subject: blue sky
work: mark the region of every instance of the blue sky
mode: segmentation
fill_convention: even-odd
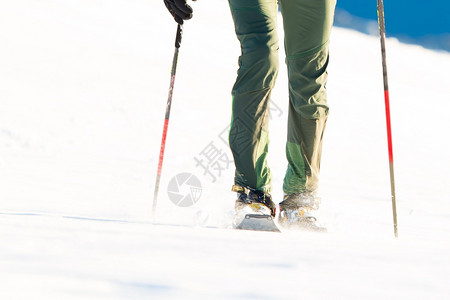
[[[444,0],[384,0],[387,35],[396,37],[411,42],[415,42],[427,46],[444,49],[450,50],[450,1]],[[363,19],[377,21],[377,0],[337,0],[337,12],[344,10],[352,15],[360,18],[353,19],[346,22],[336,19],[336,25],[348,27],[353,27],[359,30],[363,31],[360,23]]]

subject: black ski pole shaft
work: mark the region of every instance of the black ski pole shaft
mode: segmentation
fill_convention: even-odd
[[[166,107],[165,117],[162,136],[161,144],[160,149],[159,160],[155,185],[153,202],[152,209],[152,213],[153,219],[156,212],[157,202],[162,170],[167,135],[171,108],[173,92],[175,80],[176,70],[180,45],[181,44],[182,30],[182,26],[178,24],[177,29],[175,44],[175,50],[172,64],[170,85]]]
[[[393,153],[392,136],[391,127],[390,108],[389,93],[387,71],[385,38],[386,34],[385,26],[384,7],[383,0],[377,0],[377,5],[378,21],[380,33],[381,50],[382,58],[383,78],[384,88],[385,108],[386,114],[387,136],[388,143],[389,165],[390,174],[391,194],[393,214],[394,235],[397,239],[398,235],[397,212],[396,205],[395,187],[394,172],[394,164]]]

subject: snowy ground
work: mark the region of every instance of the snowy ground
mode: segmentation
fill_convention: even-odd
[[[195,18],[186,24],[179,62],[156,219],[151,218],[152,200],[173,51],[173,42],[176,27],[161,1],[125,0],[94,1],[28,0],[1,1],[0,6],[0,237],[0,299],[176,299],[180,298],[275,299],[448,299],[450,295],[450,189],[447,183],[450,168],[447,113],[450,88],[447,78],[450,55],[387,40],[399,219],[399,240],[393,238],[380,51],[378,38],[339,28],[333,30],[328,86],[331,109],[325,140],[321,182],[322,219],[329,229],[328,234],[243,232],[228,229],[234,195],[229,191],[233,176],[230,152],[223,141],[230,118],[230,90],[235,78],[239,49],[226,1],[214,0],[194,2]],[[281,183],[285,169],[284,146],[287,105],[286,74],[283,68],[272,97],[271,147],[269,160],[274,176],[274,198],[281,199]],[[169,199],[173,187],[172,178],[181,173],[193,174],[201,182],[201,192],[192,207],[177,207]],[[208,151],[213,150],[221,157],[206,168]],[[178,193],[186,195],[185,185]]]

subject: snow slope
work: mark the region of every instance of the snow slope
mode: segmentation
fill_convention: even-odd
[[[195,16],[185,27],[178,67],[156,220],[151,218],[152,199],[173,53],[173,43],[176,26],[160,1],[108,1],[17,0],[0,2],[0,234],[0,299],[211,299],[305,299],[448,299],[450,272],[450,212],[448,174],[450,168],[447,113],[450,88],[446,75],[450,65],[450,55],[400,43],[392,38],[387,41],[400,239],[393,238],[379,38],[340,28],[333,29],[328,87],[331,111],[325,138],[321,181],[322,219],[329,229],[329,234],[240,232],[229,228],[234,195],[229,191],[233,177],[231,155],[224,140],[230,118],[230,90],[235,78],[239,50],[226,0],[214,0],[194,2]],[[281,183],[285,170],[284,145],[287,108],[287,74],[283,68],[272,96],[271,148],[269,160],[274,176],[274,199],[282,199]],[[171,180],[180,173],[192,174],[202,182],[198,202],[191,207],[179,207],[170,202]],[[202,167],[212,150],[222,159],[207,168]],[[184,196],[189,192],[184,185],[178,192]]]

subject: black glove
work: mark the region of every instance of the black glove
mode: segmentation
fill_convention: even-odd
[[[174,18],[177,23],[181,25],[183,24],[183,20],[188,20],[192,18],[193,9],[185,2],[188,0],[164,0],[164,2],[167,8]]]

